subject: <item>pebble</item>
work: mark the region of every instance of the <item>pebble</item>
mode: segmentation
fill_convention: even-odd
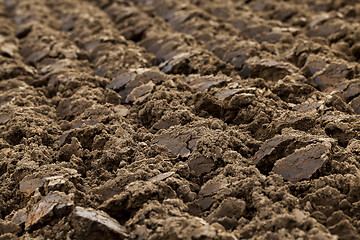
[[[49,194],[44,197],[36,204],[31,208],[27,217],[25,224],[25,229],[28,230],[35,228],[38,225],[44,224],[47,221],[53,219],[54,216],[61,216],[70,211],[74,203],[69,196],[64,193],[55,191]]]

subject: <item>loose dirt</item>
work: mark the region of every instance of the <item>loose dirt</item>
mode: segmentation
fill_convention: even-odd
[[[360,239],[360,2],[345,0],[324,1],[212,0],[0,0],[0,239],[256,239]]]

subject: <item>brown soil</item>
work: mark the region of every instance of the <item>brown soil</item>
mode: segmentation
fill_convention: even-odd
[[[279,0],[87,0],[0,0],[0,239],[293,239],[360,239],[360,2],[346,0]]]

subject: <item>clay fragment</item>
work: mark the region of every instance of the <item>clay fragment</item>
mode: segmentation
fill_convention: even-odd
[[[295,182],[311,177],[311,175],[325,163],[326,159],[325,155],[329,154],[330,148],[336,141],[336,139],[307,134],[301,131],[289,129],[284,129],[282,135],[278,135],[266,141],[255,154],[253,161],[263,174],[267,174],[273,170],[275,170],[274,165],[276,166],[277,172],[284,177],[284,179]],[[319,156],[311,154],[314,152],[306,147],[315,145],[316,152],[324,149],[322,155]],[[301,154],[308,154],[308,160],[301,158]],[[287,160],[290,166],[286,165]],[[309,168],[306,168],[307,164]]]
[[[135,78],[136,74],[134,73],[129,73],[125,72],[118,75],[111,83],[107,85],[107,89],[108,88],[115,90],[120,90],[128,83],[133,79]]]
[[[210,76],[190,75],[185,80],[190,86],[190,87],[199,91],[204,92],[208,90],[212,87],[215,86],[217,86],[228,81],[227,77],[223,76],[218,77]]]
[[[358,96],[349,103],[350,105],[354,110],[357,114],[360,114],[360,96]]]
[[[215,166],[214,162],[210,159],[203,156],[198,156],[200,157],[195,157],[194,159],[190,160],[188,164],[191,171],[193,171],[195,176],[199,177],[204,174],[210,172]]]
[[[276,162],[273,169],[274,172],[280,174],[284,179],[295,183],[299,181],[304,179],[308,179],[327,161],[329,152],[331,148],[331,143],[323,143],[312,144],[304,148],[297,150],[292,154],[288,156],[277,161]]]
[[[315,61],[311,62],[308,62],[303,69],[304,73],[306,77],[310,77],[314,75],[315,73],[320,71],[326,67],[327,63],[323,61]]]
[[[307,34],[308,37],[320,37],[337,40],[343,37],[347,32],[347,28],[345,24],[344,26],[344,23],[340,21],[336,21],[332,22],[329,21],[321,25],[317,25],[317,26],[309,30]]]
[[[31,32],[33,27],[32,24],[28,24],[24,25],[21,25],[16,31],[16,37],[18,37],[20,39],[25,37]]]
[[[358,97],[356,96],[360,96],[360,80],[356,80],[352,82],[351,82],[347,85],[346,89],[343,90],[343,92],[342,96],[347,102],[352,99]]]
[[[152,81],[151,81],[146,84],[140,86],[133,89],[129,95],[127,95],[125,102],[127,103],[134,102],[141,97],[149,93],[154,89],[155,85]]]
[[[159,65],[159,68],[165,73],[170,73],[174,74],[179,73],[184,70],[188,71],[190,73],[187,65],[187,61],[185,61],[195,54],[196,53],[189,53],[183,52],[185,53],[180,53],[172,57],[170,60],[166,61]]]
[[[300,72],[301,71],[294,66],[288,63],[272,60],[268,60],[266,59],[260,60],[256,57],[253,58],[248,60],[247,61],[247,65],[250,69],[250,77],[254,77],[252,78],[259,77],[264,79],[267,81],[273,81],[275,82],[280,80],[284,78],[285,76]]]
[[[85,208],[77,206],[71,214],[71,225],[75,228],[74,239],[82,239],[86,240],[95,239],[128,239],[128,234],[126,228],[120,225],[116,220],[112,218],[106,213],[100,210],[96,210],[91,208]]]
[[[256,153],[254,157],[254,163],[257,164],[266,156],[271,154],[275,149],[277,147],[281,144],[285,143],[294,139],[296,137],[292,136],[275,136],[275,137],[265,142],[261,147]]]
[[[188,144],[192,137],[191,134],[184,134],[176,136],[172,136],[171,134],[166,134],[158,136],[153,140],[155,144],[161,145],[166,147],[173,153],[177,156],[184,157],[188,157],[191,153],[190,149],[188,148]]]
[[[224,100],[229,97],[234,95],[240,91],[241,90],[234,89],[236,90],[228,90],[216,92],[215,97],[219,100]]]
[[[199,200],[198,202],[202,210],[207,210],[211,207],[215,200],[214,198],[210,197],[206,197],[204,198]]]
[[[129,184],[125,187],[125,191],[120,192],[118,195],[115,195],[104,202],[99,208],[114,217],[128,217],[128,214],[136,209],[140,208],[142,205],[150,200],[154,200],[155,199],[161,201],[166,198],[174,198],[177,194],[163,181],[136,181]]]
[[[61,147],[65,142],[69,134],[69,131],[67,131],[63,133],[58,139],[60,142]]]
[[[227,187],[228,186],[228,182],[226,178],[224,178],[217,181],[215,180],[211,180],[207,182],[202,186],[200,191],[199,194],[203,196],[210,196],[217,193],[219,191]]]
[[[333,90],[335,86],[339,83],[340,83],[352,75],[352,71],[344,64],[329,64],[329,65],[325,70],[325,71],[315,76],[314,76],[313,80],[314,84],[316,84],[321,91],[329,91]]]
[[[175,172],[165,172],[167,173],[163,173],[156,176],[150,179],[150,181],[160,181],[164,180],[169,177],[173,175]]]
[[[49,52],[48,48],[43,50],[39,50],[32,53],[28,56],[26,57],[25,62],[27,63],[31,63],[33,64],[38,62],[47,56],[48,56]]]

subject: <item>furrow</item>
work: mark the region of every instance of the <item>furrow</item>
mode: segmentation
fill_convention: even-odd
[[[344,95],[342,85],[350,83],[359,76],[359,67],[358,63],[344,60],[338,58],[336,53],[331,52],[328,47],[320,43],[315,44],[312,40],[308,40],[307,36],[298,36],[297,42],[294,38],[299,32],[298,29],[286,27],[279,21],[264,20],[260,18],[253,18],[254,14],[247,15],[244,8],[243,12],[237,11],[235,6],[230,6],[231,2],[224,5],[229,7],[229,13],[233,12],[232,17],[244,15],[242,28],[240,32],[254,39],[255,41],[250,40],[238,41],[234,44],[227,40],[225,46],[218,43],[213,46],[221,50],[217,55],[226,62],[230,62],[239,69],[239,73],[242,78],[252,77],[253,78],[259,77],[270,83],[274,83],[284,79],[291,79],[294,83],[303,84],[309,84],[325,92],[333,92],[342,96]],[[209,39],[209,41],[203,40],[208,47],[212,47],[214,39],[222,37],[226,40],[230,38],[228,33],[219,32],[215,31],[222,22],[218,18],[211,15],[188,1],[185,5],[181,3],[171,0],[151,1],[136,0],[135,2],[144,7],[152,7],[157,14],[163,18],[177,30],[183,32],[188,32],[197,39]],[[349,102],[354,110],[358,112],[357,103]],[[316,69],[311,68],[316,62],[324,65]],[[328,41],[332,41],[330,35],[322,36]],[[202,38],[203,34],[208,34],[208,37]],[[208,24],[209,20],[213,24]],[[202,7],[206,4],[200,4]],[[233,24],[238,21],[234,20]],[[258,23],[255,19],[259,19]],[[262,27],[266,25],[266,29]]]
[[[111,3],[103,4],[103,9],[111,18],[114,22],[117,29],[128,39],[136,41],[150,52],[154,53],[156,57],[156,62],[161,70],[165,73],[176,74],[193,74],[197,73],[204,75],[222,73],[230,75],[233,69],[230,65],[226,64],[212,53],[207,50],[193,38],[188,35],[182,34],[175,31],[159,17],[154,18],[147,13],[139,9],[130,2],[126,1],[112,1]]]
[[[27,81],[31,81],[31,77],[35,77],[37,73],[35,69],[30,66],[25,64],[19,50],[19,42],[16,36],[16,28],[10,17],[7,12],[7,11],[3,2],[0,2],[0,58],[0,79],[4,80],[12,78],[19,78],[24,77],[23,79]],[[26,76],[30,76],[27,79]]]

